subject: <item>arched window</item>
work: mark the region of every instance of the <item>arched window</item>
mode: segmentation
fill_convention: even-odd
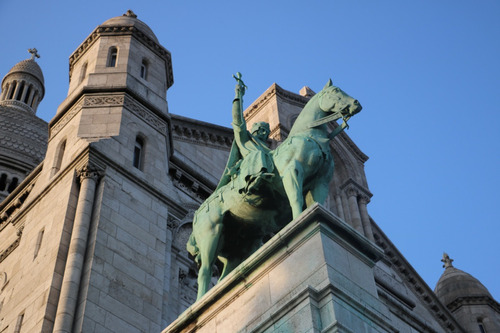
[[[482,333],[486,333],[486,328],[485,330],[483,322],[481,318],[478,318],[477,322],[478,324],[479,332]]]
[[[147,61],[144,59],[143,59],[140,70],[140,77],[146,80],[147,79],[148,65]]]
[[[7,188],[8,193],[11,193],[17,186],[19,181],[17,177],[14,177],[10,183],[8,189]]]
[[[59,145],[56,150],[56,153],[53,166],[51,172],[51,177],[55,175],[60,169],[61,167],[64,154],[66,145],[66,139],[64,139]]]
[[[6,187],[7,183],[7,174],[3,173],[2,175],[1,173],[0,180],[0,191],[4,191]]]
[[[82,66],[80,72],[79,83],[80,83],[85,79],[87,68],[88,63],[86,61]]]
[[[116,67],[117,61],[118,50],[117,48],[113,46],[114,47],[110,47],[108,55],[108,58],[107,67]]]
[[[144,149],[144,141],[141,137],[137,136],[136,139],[134,148],[133,161],[133,166],[138,169],[142,170],[143,169]]]

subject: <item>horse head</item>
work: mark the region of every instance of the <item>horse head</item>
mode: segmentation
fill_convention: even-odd
[[[358,101],[347,94],[339,88],[333,85],[331,78],[322,90],[318,95],[319,101],[319,106],[322,111],[334,114],[338,114],[339,118],[342,117],[351,117],[357,113],[361,111],[362,107]]]

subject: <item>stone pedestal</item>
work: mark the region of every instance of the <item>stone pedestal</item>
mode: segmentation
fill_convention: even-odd
[[[378,299],[373,273],[373,266],[382,256],[381,250],[355,230],[323,207],[316,204],[303,213],[299,218],[293,221],[238,267],[220,283],[213,288],[201,299],[190,307],[163,331],[164,333],[183,332],[213,333],[258,332],[397,332],[390,323],[387,309]]]

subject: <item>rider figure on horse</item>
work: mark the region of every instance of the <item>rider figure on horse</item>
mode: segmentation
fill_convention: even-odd
[[[234,76],[237,81],[235,92],[236,95],[233,101],[232,112],[233,120],[232,124],[234,133],[234,140],[229,159],[224,173],[218,187],[225,185],[233,178],[237,176],[245,180],[238,182],[240,193],[251,194],[258,190],[263,181],[270,182],[274,176],[274,165],[267,142],[270,132],[269,124],[265,122],[258,122],[253,124],[250,133],[247,129],[247,125],[243,115],[243,97],[246,87],[241,79],[241,74],[238,73]]]

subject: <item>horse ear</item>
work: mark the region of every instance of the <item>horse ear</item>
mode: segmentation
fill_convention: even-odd
[[[326,84],[323,89],[325,89],[329,87],[333,86],[331,78],[330,78],[328,82]]]

